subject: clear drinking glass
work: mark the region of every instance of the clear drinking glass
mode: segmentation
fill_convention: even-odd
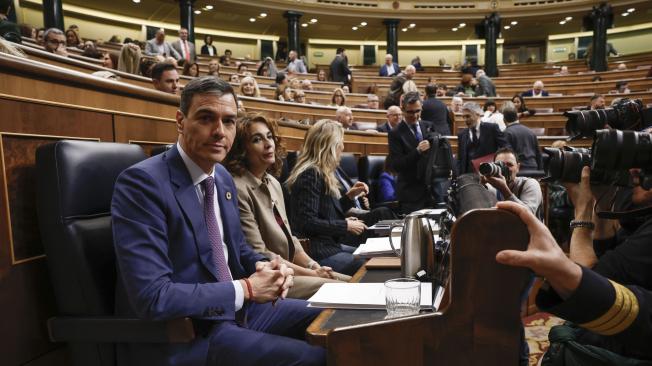
[[[418,314],[420,309],[421,288],[421,284],[419,280],[408,278],[399,278],[395,279],[392,279],[385,282],[385,289],[386,307],[388,315],[387,318],[393,318]]]

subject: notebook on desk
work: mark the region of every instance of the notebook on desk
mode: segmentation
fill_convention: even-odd
[[[400,269],[401,264],[400,263],[400,257],[375,257],[368,260],[364,266],[368,269]]]

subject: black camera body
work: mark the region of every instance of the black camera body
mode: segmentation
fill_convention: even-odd
[[[486,177],[497,177],[501,174],[508,182],[511,178],[511,174],[509,169],[505,163],[501,161],[495,162],[487,162],[480,164],[479,169],[479,173]]]

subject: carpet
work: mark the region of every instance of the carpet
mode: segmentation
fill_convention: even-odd
[[[525,326],[525,336],[529,346],[530,351],[529,360],[529,364],[532,366],[536,365],[549,346],[548,338],[548,334],[551,327],[562,324],[565,321],[548,313],[540,312],[523,318],[523,322]]]

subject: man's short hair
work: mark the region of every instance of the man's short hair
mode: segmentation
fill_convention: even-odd
[[[345,51],[345,49],[341,47],[338,47],[336,51],[336,54],[340,54]]]
[[[467,110],[474,113],[479,116],[483,114],[482,108],[476,103],[474,102],[465,102],[462,107],[462,111]]]
[[[52,27],[54,28],[48,28],[44,33],[43,37],[44,41],[47,41],[48,37],[50,34],[57,35],[65,35],[65,34],[62,30]]]
[[[516,152],[510,148],[508,147],[501,147],[503,148],[499,148],[494,155],[493,161],[494,160],[495,161],[498,155],[502,154],[506,154],[508,153],[513,155],[514,156],[517,163],[518,165],[519,161],[518,154],[516,154]]]
[[[590,101],[591,103],[598,99],[599,98],[603,97],[603,95],[601,94],[593,94],[595,95],[591,96]]]
[[[154,65],[151,72],[152,79],[156,80],[160,80],[161,77],[164,72],[172,70],[175,70],[176,68],[173,64],[166,62],[159,62]]]
[[[368,102],[373,101],[379,101],[379,99],[377,95],[373,94],[368,94],[367,96],[367,100]]]
[[[336,112],[336,116],[339,116],[346,113],[352,113],[351,109],[349,107],[345,106],[341,106],[337,108]]]
[[[232,86],[227,82],[225,80],[219,79],[213,76],[202,76],[204,77],[199,77],[192,80],[187,84],[185,86],[181,94],[180,103],[180,111],[186,116],[191,106],[193,97],[196,95],[210,94],[220,97],[227,94],[232,94],[234,98],[237,107],[238,104],[238,100],[235,92]]]
[[[513,103],[510,102],[509,104],[503,106],[502,111],[504,123],[510,123],[514,122],[518,120],[518,114],[516,109]]]
[[[280,85],[286,77],[286,74],[283,72],[278,72],[275,79],[275,83],[278,85]]]
[[[417,101],[421,102],[420,96],[418,92],[409,92],[405,94],[404,94],[401,106],[404,110],[405,109],[407,105],[413,104],[417,102]]]
[[[425,93],[427,97],[435,96],[436,95],[437,85],[433,83],[428,83],[425,88]]]
[[[616,88],[620,88],[620,87],[628,85],[628,82],[626,81],[620,81],[616,82]]]

